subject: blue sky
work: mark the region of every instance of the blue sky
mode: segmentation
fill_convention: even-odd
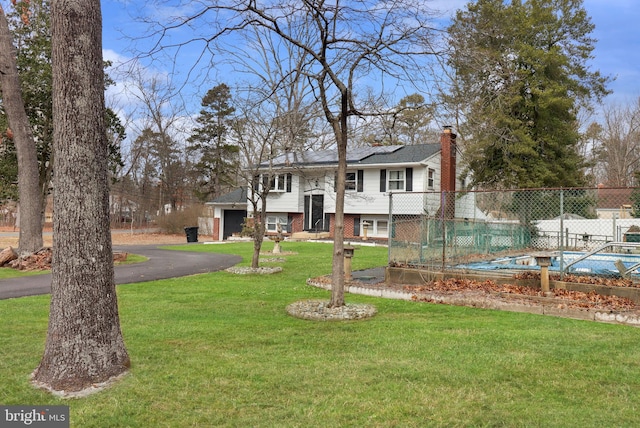
[[[598,41],[591,66],[602,73],[617,78],[609,87],[615,92],[606,99],[606,103],[633,103],[640,95],[640,0],[585,0],[584,5],[596,27],[593,35]],[[146,7],[127,0],[102,0],[103,16],[103,47],[106,58],[117,60],[128,57],[127,50],[131,42],[121,35],[136,36],[136,25],[130,16],[136,14],[135,7]],[[451,11],[464,6],[467,2],[463,0],[431,0],[434,8]],[[155,64],[155,73],[168,72],[174,64]],[[203,94],[202,90],[197,96],[198,102]],[[206,89],[219,82],[212,82]]]

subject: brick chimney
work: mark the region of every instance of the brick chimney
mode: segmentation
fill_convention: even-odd
[[[452,133],[451,126],[445,126],[440,137],[441,151],[441,191],[456,191],[456,134]]]
[[[444,206],[441,205],[440,212],[440,216],[445,219],[453,219],[455,216],[455,203],[456,177],[456,134],[452,133],[451,126],[445,126],[440,137],[441,149],[441,202],[445,201]]]

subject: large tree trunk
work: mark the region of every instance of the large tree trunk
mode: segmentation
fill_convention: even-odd
[[[105,125],[100,0],[52,0],[53,107],[54,117],[54,236],[51,301],[48,333],[43,357],[33,376],[34,384],[55,392],[90,392],[93,385],[106,382],[127,371],[130,361],[121,335],[114,278],[108,209],[107,148]]]
[[[334,135],[336,136],[338,152],[338,166],[336,184],[336,202],[334,228],[334,243],[332,265],[332,289],[329,307],[339,307],[345,305],[344,294],[345,281],[344,272],[344,213],[345,185],[347,166],[347,144],[348,140],[347,127],[347,97],[345,92],[342,97],[342,112],[339,122],[333,122]]]
[[[16,146],[18,165],[18,187],[20,203],[20,213],[19,250],[20,256],[36,252],[43,247],[42,226],[42,203],[40,197],[39,176],[37,151],[28,117],[25,110],[16,60],[16,51],[13,46],[7,20],[3,10],[0,5],[0,87],[2,91],[2,102],[13,136],[13,140]]]

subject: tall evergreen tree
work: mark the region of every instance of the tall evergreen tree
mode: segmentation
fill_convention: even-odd
[[[421,94],[415,93],[401,99],[397,107],[398,111],[395,120],[399,135],[399,140],[404,144],[412,145],[423,143],[427,140],[429,133],[429,124],[433,117],[433,107],[425,103],[425,98]]]
[[[580,137],[576,112],[594,99],[600,100],[607,92],[608,78],[590,70],[588,64],[595,41],[590,35],[595,28],[579,0],[479,0],[466,5],[466,10],[459,11],[448,30],[452,51],[448,62],[455,75],[454,91],[444,99],[458,107],[462,120],[458,127],[466,142],[465,158],[473,183],[490,187],[534,187],[575,186],[584,185],[584,161],[577,149]]]
[[[17,156],[15,146],[12,139],[8,138],[6,131],[0,134],[0,203],[6,200],[18,200],[17,177]],[[0,112],[0,129],[7,130],[6,118]]]
[[[231,189],[236,183],[238,168],[238,146],[229,141],[229,135],[235,110],[231,103],[231,92],[227,84],[219,84],[208,91],[201,101],[202,109],[196,121],[199,126],[194,129],[192,134],[188,140],[191,144],[188,149],[197,156],[195,167],[198,180],[198,187],[195,191],[197,197],[202,200],[214,198]]]
[[[22,85],[22,91],[25,107],[32,129],[37,149],[39,182],[43,207],[49,191],[53,170],[52,147],[52,135],[53,131],[52,116],[52,86],[50,0],[18,1],[14,12],[9,16],[11,28],[17,50],[17,63]],[[29,20],[21,18],[24,13],[28,14]]]
[[[2,104],[8,122],[7,135],[11,134],[11,138],[15,144],[16,154],[21,217],[20,222],[19,248],[22,257],[40,249],[43,243],[42,232],[42,205],[38,183],[38,163],[36,145],[25,107],[14,47],[11,41],[11,35],[4,11],[0,5],[0,88],[2,92]],[[28,13],[24,9],[23,14],[23,20],[28,22]]]
[[[41,204],[43,210],[49,193],[53,174],[52,137],[53,132],[52,93],[51,32],[51,9],[50,0],[14,1],[14,8],[7,15],[9,28],[16,51],[16,63],[21,83],[22,98],[36,146],[37,154],[37,171],[41,196]],[[106,115],[110,157],[110,169],[114,170],[121,166],[120,142],[125,139],[124,130],[118,117],[112,109],[106,109]],[[15,170],[14,175],[0,178],[1,183],[11,183],[17,181],[17,168],[11,168],[11,151],[0,153],[8,174]],[[107,86],[115,83],[106,75],[105,80]],[[7,147],[12,146],[12,140],[7,138]],[[105,66],[111,65],[105,62]]]

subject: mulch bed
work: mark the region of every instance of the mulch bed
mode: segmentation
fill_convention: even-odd
[[[480,281],[465,279],[448,279],[434,281],[420,285],[399,284],[382,282],[370,283],[355,280],[345,284],[348,292],[386,298],[392,298],[423,302],[519,312],[523,312],[597,321],[618,323],[636,326],[640,326],[640,307],[629,299],[615,296],[604,296],[591,291],[587,293],[560,289],[553,289],[547,294],[538,289],[524,286],[498,284],[492,280]],[[309,285],[327,289],[331,289],[331,276],[323,276],[307,280]]]
[[[554,299],[565,308],[594,308],[615,311],[626,311],[638,309],[636,304],[630,299],[616,296],[606,296],[600,295],[593,291],[587,293],[583,292],[560,289],[551,289],[548,296],[539,289],[525,286],[506,284],[498,284],[492,280],[476,281],[465,279],[449,279],[440,281],[436,281],[423,285],[396,285],[404,291],[414,293],[418,295],[425,292],[466,293],[471,292],[488,294],[499,294],[511,296],[522,296],[543,298],[547,301]]]

